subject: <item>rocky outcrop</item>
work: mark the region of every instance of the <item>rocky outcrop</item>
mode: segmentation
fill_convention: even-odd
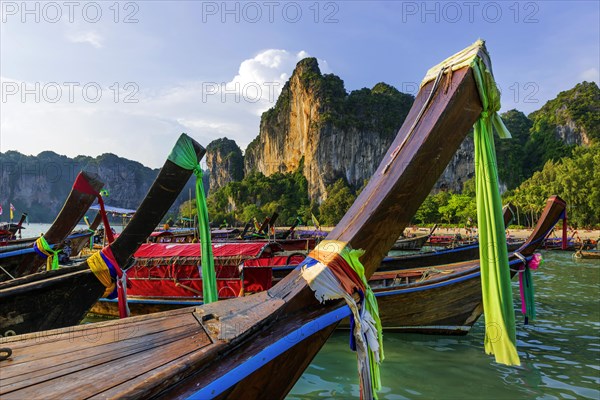
[[[445,190],[460,193],[463,189],[463,184],[474,176],[474,143],[472,135],[468,135],[463,142],[434,186],[433,192],[437,192],[441,190]]]
[[[206,160],[209,173],[209,186],[212,191],[216,190],[232,181],[238,181],[242,179],[244,175],[244,164],[242,152],[236,142],[225,137],[213,141],[206,147]]]
[[[342,177],[353,187],[359,188],[371,177],[395,136],[413,102],[413,97],[403,93],[388,85],[380,83],[369,89],[363,89],[347,93],[340,78],[331,74],[321,75],[316,58],[307,58],[298,63],[290,79],[284,86],[275,106],[262,115],[259,135],[247,148],[245,154],[245,171],[257,170],[267,175],[279,172],[292,172],[301,168],[308,182],[309,196],[314,200],[321,201],[327,197],[327,187]]]
[[[537,133],[545,135],[550,135],[568,145],[589,145],[592,140],[600,140],[600,89],[595,82],[584,82],[569,90],[559,93],[556,98],[547,102],[541,109],[532,113],[528,116],[533,122],[532,133]]]
[[[134,209],[138,207],[158,173],[158,169],[151,169],[137,162],[122,158],[112,154],[104,154],[95,158],[84,156],[71,158],[48,151],[43,152],[36,156],[27,156],[15,151],[0,153],[0,204],[7,210],[9,202],[13,204],[18,212],[28,212],[30,222],[52,222],[66,199],[78,172],[84,170],[97,173],[105,184],[109,194],[104,203],[114,206]],[[173,206],[173,212],[188,196],[187,186]],[[188,184],[188,188],[194,188],[192,179]]]

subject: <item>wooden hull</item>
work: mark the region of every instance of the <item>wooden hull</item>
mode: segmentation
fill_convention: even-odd
[[[394,250],[416,250],[416,251],[420,250],[427,241],[429,239],[429,235],[424,235],[411,238],[402,238],[397,240],[394,244],[391,249]]]
[[[78,324],[93,304],[102,296],[106,289],[90,269],[86,261],[77,266],[33,274],[5,282],[0,282],[0,331],[11,331],[18,334],[68,326]],[[119,237],[109,247],[117,264],[125,266],[139,246],[144,243],[155,227],[161,220],[191,176],[192,172],[191,168],[182,168],[171,161],[167,160],[136,213]],[[193,147],[197,157],[201,159],[205,152],[203,148],[185,135],[181,135],[177,145],[182,141]]]
[[[79,323],[84,317],[89,309],[104,292],[104,287],[86,265],[85,268],[67,268],[30,275],[10,281],[0,283],[0,300],[2,307],[0,314],[0,332],[3,336],[27,333],[50,329],[70,326]],[[65,299],[70,300],[65,304]]]

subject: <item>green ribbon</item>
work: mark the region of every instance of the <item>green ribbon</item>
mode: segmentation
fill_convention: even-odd
[[[93,243],[95,231],[91,229],[87,229],[89,230],[87,231],[91,233],[90,240],[90,244],[89,246],[90,250],[93,250]]]
[[[192,140],[188,135],[182,134],[168,158],[172,162],[184,169],[192,170],[196,177],[196,197],[198,220],[198,226],[200,239],[202,258],[201,264],[203,287],[203,302],[206,304],[214,302],[218,300],[218,295],[214,265],[214,259],[212,250],[210,229],[206,199],[203,187],[202,180],[203,173],[197,157]]]
[[[516,344],[515,316],[504,225],[502,215],[502,205],[498,183],[498,176],[493,135],[494,127],[501,138],[510,138],[510,134],[497,113],[500,108],[500,95],[491,73],[480,58],[476,57],[471,65],[473,71],[483,108],[482,112],[474,127],[475,164],[477,208],[480,250],[482,293],[486,325],[485,342],[485,352],[494,355],[497,362],[509,365],[520,365]]]

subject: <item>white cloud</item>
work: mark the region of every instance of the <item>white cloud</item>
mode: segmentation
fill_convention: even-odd
[[[590,68],[585,70],[580,74],[580,78],[583,80],[588,81],[599,82],[600,80],[600,71],[596,68]]]
[[[102,48],[104,39],[101,35],[93,31],[77,31],[79,32],[74,32],[67,34],[67,38],[70,42],[77,43],[87,43],[91,45],[96,48]]]
[[[43,82],[39,84],[40,102],[31,94],[23,96],[24,90],[32,91],[36,84],[2,76],[3,94],[6,84],[11,93],[2,104],[0,151],[17,150],[29,154],[36,154],[46,149],[70,156],[82,154],[93,156],[108,152],[139,161],[151,167],[161,166],[168,152],[168,148],[181,132],[186,132],[204,145],[215,139],[226,136],[235,140],[243,148],[258,135],[261,114],[274,104],[285,82],[291,74],[297,62],[309,54],[303,51],[294,53],[284,50],[269,49],[241,62],[237,74],[225,82],[186,81],[174,86],[146,89],[142,86],[132,98],[136,103],[125,103],[126,95],[134,92],[131,87],[128,91],[121,85],[118,97],[110,86],[112,82],[102,86],[97,96],[91,87],[86,96],[83,90],[85,81],[73,89],[73,101],[69,100],[69,88],[60,84],[62,95],[57,102],[48,101],[55,97],[54,89]],[[329,70],[325,61],[318,60],[324,72]],[[260,88],[260,93],[252,92],[255,88]]]

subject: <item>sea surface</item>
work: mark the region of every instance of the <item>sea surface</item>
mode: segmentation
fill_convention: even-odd
[[[384,333],[385,360],[381,367],[383,389],[378,393],[381,399],[600,399],[600,260],[574,261],[570,252],[542,252],[546,261],[534,274],[537,320],[529,325],[523,324],[518,293],[518,283],[514,283],[515,307],[519,308],[517,319],[518,350],[522,365],[518,367],[508,367],[495,363],[493,357],[486,355],[483,348],[484,324],[481,318],[468,335],[460,337]],[[333,399],[358,398],[359,392],[355,355],[348,347],[348,332],[340,331],[333,335],[305,372],[289,394],[288,399]]]

